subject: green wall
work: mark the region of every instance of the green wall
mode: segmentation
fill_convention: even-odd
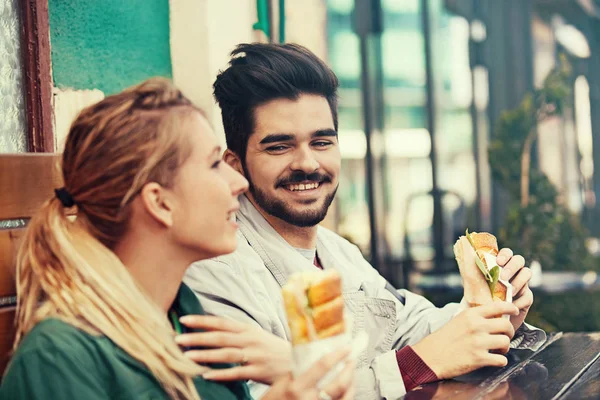
[[[53,77],[55,86],[61,88],[86,89],[98,88],[106,94],[112,94],[152,76],[172,77],[169,37],[169,0],[49,0],[49,20]]]

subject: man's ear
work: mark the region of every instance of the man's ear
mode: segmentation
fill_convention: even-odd
[[[155,182],[151,182],[144,185],[139,196],[144,209],[155,221],[169,228],[173,225],[173,204],[168,192],[159,184]]]
[[[226,149],[223,155],[223,161],[229,165],[239,173],[245,177],[245,173],[240,159],[239,156],[229,149]]]

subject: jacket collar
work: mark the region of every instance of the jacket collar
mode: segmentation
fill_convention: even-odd
[[[269,223],[248,199],[245,195],[240,197],[240,209],[237,218],[241,233],[252,248],[260,257],[280,286],[284,285],[293,273],[304,271],[313,271],[316,267],[288,243]],[[317,255],[324,269],[333,268],[340,264],[339,258],[329,250],[330,246],[327,239],[323,233],[323,228],[319,227],[317,235]],[[344,278],[343,283],[344,291],[350,290],[350,282]]]

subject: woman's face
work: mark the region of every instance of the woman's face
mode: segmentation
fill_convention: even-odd
[[[248,183],[245,178],[221,160],[221,148],[216,137],[206,120],[198,113],[193,113],[182,127],[189,135],[190,155],[178,171],[171,189],[173,196],[174,206],[172,210],[172,238],[177,244],[198,255],[198,260],[217,256],[233,252],[236,248],[237,243],[236,239],[237,225],[235,221],[235,213],[239,208],[238,196],[247,191]]]

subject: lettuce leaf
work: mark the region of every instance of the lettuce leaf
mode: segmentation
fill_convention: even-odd
[[[477,255],[475,257],[475,262],[478,267],[488,282],[491,283],[494,281],[492,276],[486,267]],[[474,251],[476,252],[476,248],[474,244],[474,242],[467,228],[466,232],[466,236]]]
[[[493,295],[495,287],[499,279],[500,273],[500,267],[496,264],[489,272],[492,278],[492,280],[488,282],[490,289],[491,292]]]

